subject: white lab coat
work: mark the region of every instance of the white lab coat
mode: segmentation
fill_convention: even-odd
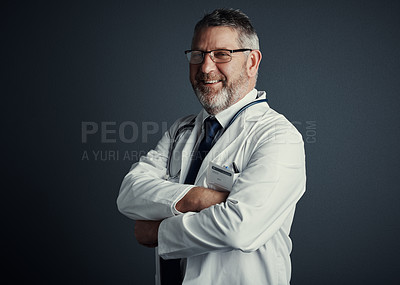
[[[289,285],[291,272],[290,254],[292,246],[289,234],[297,202],[305,191],[305,158],[303,141],[300,134],[287,119],[270,108],[267,103],[260,103],[244,111],[219,139],[205,158],[199,171],[195,184],[208,187],[206,173],[210,161],[222,166],[236,164],[240,170],[226,202],[205,209],[198,213],[192,212],[177,215],[173,205],[190,190],[192,186],[182,184],[189,168],[191,152],[196,142],[201,125],[201,115],[197,116],[194,129],[183,134],[177,147],[179,155],[175,153],[172,168],[181,168],[180,181],[175,181],[167,176],[167,165],[170,144],[177,129],[188,122],[190,118],[179,119],[163,137],[155,148],[133,165],[123,181],[117,203],[120,211],[127,216],[133,219],[157,220],[164,219],[159,228],[158,245],[158,254],[165,259],[182,258],[186,263],[186,270],[183,284],[276,285]],[[259,99],[266,98],[264,93]]]

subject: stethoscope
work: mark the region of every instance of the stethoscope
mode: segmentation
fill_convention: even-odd
[[[173,142],[170,147],[169,151],[168,160],[167,167],[168,165],[168,170],[167,170],[169,178],[174,179],[178,177],[180,172],[180,170],[175,174],[171,174],[171,163],[173,152],[179,139],[183,136],[184,132],[188,131],[188,130],[192,131],[195,125],[196,116],[190,122],[180,127],[175,133]],[[261,103],[269,101],[266,99],[259,99],[261,100],[256,100],[247,104],[237,111],[235,115],[232,118],[224,129],[224,133],[228,128],[238,117],[243,111],[252,106]],[[222,136],[222,132],[219,136],[219,137]]]

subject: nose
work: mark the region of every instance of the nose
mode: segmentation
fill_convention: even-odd
[[[202,72],[207,74],[216,69],[216,65],[214,61],[211,59],[211,55],[208,53],[209,54],[205,54],[204,57],[203,63],[201,64],[201,68]]]

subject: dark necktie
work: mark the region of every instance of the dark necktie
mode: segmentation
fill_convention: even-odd
[[[196,152],[192,157],[191,164],[187,175],[185,180],[185,184],[194,184],[196,178],[202,162],[204,158],[210,150],[212,146],[213,141],[216,135],[221,128],[221,126],[216,118],[208,117],[204,123],[205,130],[205,134]]]
[[[190,167],[187,175],[185,180],[185,184],[194,184],[196,178],[200,167],[203,160],[210,150],[212,146],[213,141],[221,126],[218,121],[214,118],[208,117],[204,123],[205,130],[205,134],[196,152],[193,154]],[[180,259],[176,259],[164,260],[160,257],[160,265],[161,285],[181,285],[183,280],[180,268]]]

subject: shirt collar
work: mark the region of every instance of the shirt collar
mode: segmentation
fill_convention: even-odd
[[[222,111],[215,115],[216,118],[223,128],[225,128],[234,115],[243,107],[247,104],[255,100],[257,96],[257,90],[253,89],[246,95],[240,100],[226,109]],[[210,116],[203,108],[202,117],[202,124],[206,118]]]

